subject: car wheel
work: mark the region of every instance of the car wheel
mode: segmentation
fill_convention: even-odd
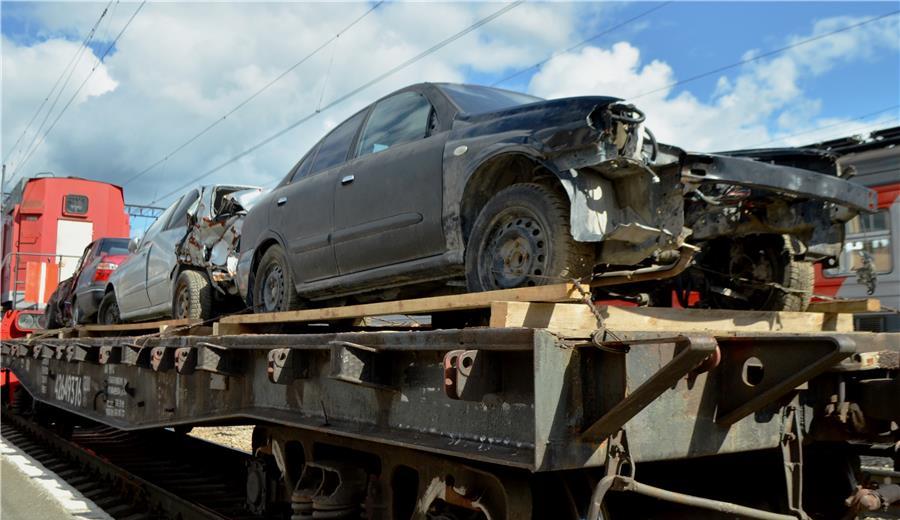
[[[283,248],[278,245],[272,245],[264,254],[259,263],[253,283],[253,302],[254,312],[274,312],[290,310],[297,307],[298,298],[294,284],[291,269]]]
[[[569,201],[563,192],[550,186],[534,183],[524,183],[510,186],[500,191],[489,200],[475,221],[467,244],[465,261],[468,290],[472,292],[559,283],[590,276],[594,266],[595,252],[593,244],[577,242],[571,235],[569,223]]]
[[[119,309],[115,294],[115,293],[111,291],[106,294],[101,301],[98,311],[98,323],[105,325],[119,324],[121,321]]]
[[[212,318],[213,296],[213,289],[204,273],[191,270],[185,270],[180,273],[176,281],[172,310],[174,319],[206,320]]]
[[[704,254],[700,264],[710,282],[711,287],[708,295],[710,307],[718,308],[744,310],[789,311],[805,311],[809,305],[814,283],[814,265],[810,262],[796,259],[789,238],[776,235],[754,235],[735,240],[722,240],[712,244]]]

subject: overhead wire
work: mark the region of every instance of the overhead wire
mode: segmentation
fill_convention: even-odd
[[[780,136],[775,138],[748,146],[747,148],[755,148],[761,146],[779,142],[795,137],[809,134],[836,127],[843,126],[852,121],[859,121],[893,110],[900,108],[900,103],[874,111],[860,115],[834,123],[803,131]]]
[[[629,102],[652,94],[668,90],[675,87],[707,77],[733,68],[769,57],[780,54],[788,50],[808,44],[813,42],[831,37],[837,34],[856,29],[875,22],[899,14],[900,10],[895,10],[844,27],[801,40],[785,46],[740,60],[736,62],[718,67],[708,71],[677,81],[668,84],[627,98]]]
[[[601,37],[617,30],[646,16],[674,2],[666,1],[623,21],[589,37],[563,50],[553,53],[548,57],[529,66],[518,70],[490,84],[491,88],[504,83],[526,72],[540,67],[554,58],[558,56],[575,50]]]
[[[384,0],[377,2],[369,9],[340,30],[333,36],[325,41],[298,61],[286,69],[248,97],[197,133],[173,149],[161,158],[146,167],[121,183],[122,187],[141,177],[172,157],[223,122],[232,115],[248,104],[261,94],[280,81],[293,71],[316,55],[382,5]]]
[[[95,35],[97,29],[108,12],[113,0],[110,0],[103,10],[74,54],[57,78],[50,90],[38,107],[25,127],[13,145],[5,155],[7,164],[14,159],[12,155],[16,150],[29,130],[60,84],[64,77],[66,77],[66,81],[60,88],[52,105],[47,114],[51,113],[54,106],[59,97],[72,75],[70,69],[74,71],[81,57]],[[35,132],[35,136],[39,135],[43,122],[41,127]],[[22,151],[20,148],[16,158],[22,155]],[[27,148],[30,148],[34,141],[32,141]],[[46,122],[46,116],[44,122]]]
[[[148,0],[142,0],[115,38],[107,47],[98,59],[92,69],[72,95],[35,146],[29,151],[25,158],[16,168],[13,172],[13,178],[19,172],[33,155],[43,142],[74,101],[78,95],[119,40],[146,4]]]
[[[335,99],[318,109],[302,117],[285,127],[218,165],[194,177],[188,182],[152,201],[151,205],[167,199],[188,187],[261,148],[322,113],[338,105],[390,76],[411,65],[499,17],[523,3],[526,0],[516,0],[505,5],[500,9],[468,26],[462,30],[439,42],[422,52],[410,58]]]

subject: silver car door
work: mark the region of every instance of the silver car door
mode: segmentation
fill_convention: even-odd
[[[161,306],[171,301],[173,285],[172,273],[177,265],[176,245],[182,241],[187,233],[188,211],[196,202],[200,194],[196,188],[184,196],[179,203],[166,227],[152,239],[147,264],[147,290],[150,307]]]
[[[135,251],[120,265],[110,279],[116,291],[120,314],[124,318],[128,318],[147,309],[150,304],[147,291],[147,263],[150,249],[153,238],[164,229],[181,200],[181,197],[163,212],[151,226],[147,229]]]

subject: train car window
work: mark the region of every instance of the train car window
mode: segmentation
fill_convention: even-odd
[[[893,266],[891,236],[891,222],[889,209],[884,209],[872,214],[859,215],[846,224],[844,248],[841,254],[839,266],[824,270],[825,276],[843,276],[854,273],[858,269],[863,266],[867,256],[871,259],[875,271],[880,274],[891,272]]]
[[[89,201],[87,196],[81,195],[69,194],[64,197],[64,214],[71,215],[85,215],[88,211]]]

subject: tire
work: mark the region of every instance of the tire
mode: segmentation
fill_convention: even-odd
[[[185,270],[180,273],[176,280],[172,306],[172,314],[175,319],[207,320],[213,317],[213,289],[205,274],[197,271]]]
[[[810,262],[797,259],[789,237],[777,235],[755,235],[733,240],[723,240],[716,243],[704,254],[703,267],[715,282],[729,291],[712,291],[709,298],[711,305],[716,308],[743,310],[786,311],[805,311],[809,305],[814,285],[814,265]],[[722,266],[709,260],[711,258],[716,260],[729,259],[723,276],[714,274],[723,270]],[[727,292],[734,290],[741,298],[729,297]]]
[[[122,323],[120,316],[117,300],[114,291],[109,291],[102,299],[98,309],[97,318],[98,324],[109,325]]]
[[[467,243],[465,259],[466,278],[468,290],[474,292],[559,283],[592,275],[596,253],[594,244],[576,242],[569,231],[569,200],[562,191],[543,184],[523,183],[509,186],[493,196],[478,215]]]
[[[284,250],[281,246],[276,244],[267,249],[260,260],[254,278],[252,286],[253,296],[252,300],[254,312],[276,312],[285,311],[297,308],[299,300],[293,281],[291,268]]]

